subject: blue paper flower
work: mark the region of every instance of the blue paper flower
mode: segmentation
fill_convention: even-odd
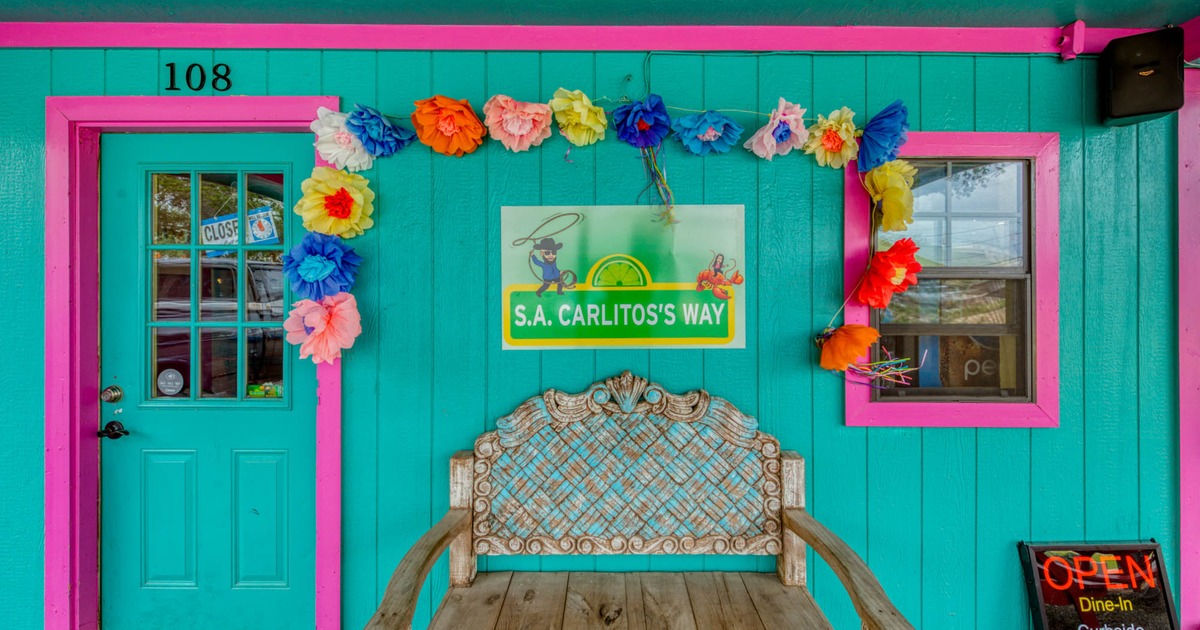
[[[318,301],[330,296],[349,291],[355,283],[358,268],[363,259],[352,248],[344,244],[339,236],[311,232],[287,254],[282,255],[283,271],[297,297]]]
[[[648,148],[658,146],[670,131],[670,120],[661,97],[655,94],[649,94],[644,101],[638,101],[619,107],[613,112],[614,126],[618,133],[619,139],[637,148]]]
[[[864,128],[859,143],[859,149],[857,160],[859,173],[865,173],[887,162],[897,159],[899,147],[907,141],[907,132],[909,128],[907,122],[908,110],[901,100],[896,100],[871,118]]]
[[[350,113],[346,121],[346,128],[360,140],[366,150],[374,157],[389,157],[415,140],[417,135],[412,131],[398,125],[375,109],[357,104],[354,111]]]
[[[682,143],[687,151],[702,156],[711,152],[726,153],[738,142],[744,129],[728,117],[716,111],[710,110],[702,113],[692,114],[673,120],[671,126],[676,136]]]

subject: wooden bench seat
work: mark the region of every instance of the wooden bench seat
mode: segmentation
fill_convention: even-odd
[[[471,587],[451,587],[435,616],[430,630],[580,630],[591,629],[618,630],[768,630],[780,628],[828,629],[832,628],[805,588],[783,586],[775,574],[702,572],[674,573],[612,573],[578,572],[567,573],[505,572],[479,574]]]
[[[574,394],[550,389],[497,421],[497,430],[478,436],[473,452],[462,451],[451,456],[449,511],[400,559],[368,630],[410,630],[422,585],[436,560],[449,549],[449,589],[430,627],[457,630],[564,628],[630,629],[830,628],[806,589],[806,545],[811,546],[842,581],[866,630],[912,630],[858,554],[804,510],[804,461],[798,453],[781,450],[777,439],[758,430],[758,421],[702,389],[676,395],[627,371]],[[777,573],[476,573],[478,555],[613,555],[698,554],[775,556]]]

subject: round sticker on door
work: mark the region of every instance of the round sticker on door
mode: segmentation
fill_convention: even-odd
[[[183,378],[181,373],[174,369],[166,369],[159,373],[156,383],[159,391],[166,396],[174,396],[180,393],[183,388]]]

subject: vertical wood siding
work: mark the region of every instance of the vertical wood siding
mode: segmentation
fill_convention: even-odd
[[[445,158],[417,144],[366,172],[379,196],[377,226],[352,244],[367,258],[356,291],[366,332],[345,362],[343,625],[358,628],[369,618],[401,553],[447,508],[448,458],[517,404],[547,387],[573,390],[628,368],[674,389],[704,387],[734,402],[807,460],[809,509],[865,557],[901,610],[920,628],[1029,628],[1015,541],[1157,538],[1164,545],[1172,574],[1178,575],[1178,431],[1175,304],[1175,117],[1115,130],[1095,125],[1094,59],[1063,63],[1049,56],[709,54],[539,53],[198,50],[0,50],[0,82],[9,92],[0,114],[2,246],[10,297],[24,310],[8,320],[3,336],[13,361],[0,362],[10,448],[0,462],[4,509],[0,511],[0,591],[10,595],[5,621],[17,629],[41,626],[42,426],[41,371],[43,96],[74,94],[167,94],[164,63],[229,63],[236,95],[333,94],[403,116],[415,100],[438,92],[470,100],[477,110],[494,92],[544,102],[559,85],[597,97],[641,96],[647,83],[672,106],[770,111],[781,94],[808,107],[810,117],[848,104],[861,122],[895,98],[904,98],[915,130],[1052,131],[1061,134],[1061,427],[1057,429],[937,429],[845,427],[841,378],[815,369],[810,338],[842,303],[842,175],[796,155],[764,162],[743,151],[706,159],[686,155],[672,142],[665,165],[680,203],[745,203],[749,292],[746,350],[500,351],[499,206],[645,203],[637,151],[613,140],[572,151],[558,134],[530,153],[512,154],[492,141],[464,160]],[[763,559],[714,557],[484,558],[492,570],[767,570]],[[826,565],[811,561],[810,585],[836,627],[857,627],[849,600]],[[431,577],[417,617],[427,619],[448,575],[444,560]],[[749,133],[763,121],[737,113]]]

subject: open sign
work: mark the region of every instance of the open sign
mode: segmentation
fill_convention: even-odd
[[[1029,545],[1022,542],[1018,546],[1026,577],[1034,623],[1037,630],[1138,630],[1179,629],[1178,621],[1159,545],[1153,542],[1097,545],[1073,544]]]

